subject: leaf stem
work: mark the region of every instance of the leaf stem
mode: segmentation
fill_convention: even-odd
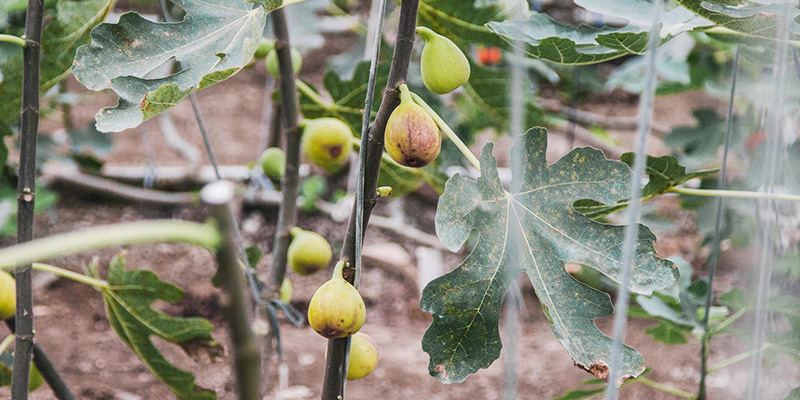
[[[41,263],[33,263],[33,269],[47,272],[90,285],[98,289],[108,289],[108,281],[97,279],[72,271],[52,265]]]
[[[411,93],[413,100],[419,105],[432,117],[439,127],[445,134],[458,148],[462,153],[479,172],[481,170],[480,163],[478,159],[440,116],[419,96],[417,94]]]
[[[740,354],[729,358],[719,362],[709,367],[707,373],[710,374],[716,371],[731,365],[747,359],[771,347],[771,344],[768,343],[758,349],[752,349]]]
[[[303,81],[299,79],[296,79],[296,86],[299,92],[305,95],[318,104],[322,106],[327,110],[333,109],[332,105],[323,98],[315,91]]]
[[[192,222],[167,220],[155,220],[151,221],[123,223],[92,228],[80,231],[51,236],[0,250],[0,269],[8,269],[17,264],[30,263],[73,254],[94,249],[140,243],[165,242],[175,242],[192,244],[214,249],[220,241],[220,236],[215,227],[210,225]]]
[[[737,312],[723,321],[718,324],[713,326],[709,331],[709,336],[715,335],[723,330],[744,315],[747,309],[742,309]]]
[[[14,333],[7,335],[1,343],[0,341],[0,354],[1,354],[6,351],[6,350],[14,340],[15,338]]]
[[[4,34],[0,34],[0,42],[6,42],[16,44],[20,46],[21,48],[25,48],[26,46],[26,41],[22,38],[14,35]]]
[[[672,387],[656,382],[644,377],[640,377],[635,379],[635,381],[664,392],[669,393],[681,397],[689,399],[696,399],[692,394],[676,388]]]
[[[749,199],[782,200],[796,202],[800,202],[800,195],[787,194],[783,193],[771,193],[747,191],[727,190],[696,189],[681,187],[674,187],[667,190],[669,192],[686,195],[713,197],[738,198]]]

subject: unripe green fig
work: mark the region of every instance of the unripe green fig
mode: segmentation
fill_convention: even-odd
[[[288,278],[284,278],[281,285],[279,293],[280,293],[280,300],[285,303],[290,303],[292,298],[293,291],[293,287],[291,282]]]
[[[35,365],[31,364],[30,369],[29,379],[29,383],[28,392],[32,392],[41,387],[44,382],[44,379],[40,372]]]
[[[274,47],[267,55],[265,61],[266,69],[273,77],[277,78],[279,75],[279,70],[277,52]],[[303,62],[302,55],[299,51],[294,48],[291,48],[291,57],[292,61],[293,71],[296,75],[300,70]]]
[[[287,260],[290,267],[297,273],[301,275],[310,275],[327,267],[332,257],[332,250],[327,240],[320,235],[314,232],[304,230],[298,227],[295,227],[290,230],[292,236],[292,240],[288,248],[287,255]]]
[[[343,166],[352,146],[352,132],[347,124],[337,118],[320,118],[303,121],[302,148],[305,157],[313,164],[332,174],[337,173]]]
[[[308,311],[308,321],[312,328],[323,337],[329,338],[340,338],[352,335],[358,331],[365,321],[366,314],[365,305],[357,289],[343,278],[342,273],[345,262],[340,260],[336,266],[332,278],[317,289],[310,300]]]
[[[423,82],[427,89],[436,94],[445,94],[454,90],[468,81],[470,74],[470,65],[465,55],[451,40],[425,27],[417,27],[416,32],[422,37],[425,42],[421,58],[421,74]]]
[[[370,374],[376,368],[379,358],[378,349],[375,340],[365,333],[361,332],[357,332],[352,336],[351,341],[349,360],[347,375],[347,380],[355,380],[360,379]]]
[[[441,137],[438,127],[432,117],[420,106],[414,102],[408,89],[405,85],[400,85],[401,102],[389,117],[385,132],[385,149],[392,159],[403,166],[418,168],[426,165],[433,161],[439,154],[441,146]]]
[[[271,39],[266,38],[262,38],[259,43],[257,48],[253,56],[254,59],[265,59],[269,52],[273,50],[275,46],[275,41]]]
[[[0,271],[0,320],[4,320],[9,319],[15,316],[16,307],[15,280],[11,275],[3,271]]]
[[[265,175],[273,181],[280,181],[285,172],[285,167],[286,157],[284,151],[281,149],[276,147],[272,147],[265,150],[260,157],[260,164]]]

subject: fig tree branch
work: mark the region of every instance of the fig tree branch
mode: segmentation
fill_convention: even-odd
[[[363,211],[362,236],[368,224],[370,215],[375,203],[378,175],[384,146],[384,134],[388,118],[400,102],[399,93],[399,85],[405,82],[415,39],[415,32],[419,0],[403,0],[401,4],[397,38],[387,83],[378,113],[368,135],[367,145],[362,150],[365,156],[365,175],[360,177],[363,181],[363,193],[372,195],[365,196],[362,203]],[[344,393],[343,377],[346,373],[345,369],[349,338],[329,340],[322,399],[336,399]],[[347,229],[340,259],[352,264],[356,254],[356,205],[354,204]],[[356,276],[352,271],[345,277],[352,282]]]
[[[33,230],[34,216],[36,159],[36,141],[38,133],[39,113],[40,63],[44,0],[29,0],[26,16],[25,39],[26,43],[23,49],[23,84],[21,105],[20,162],[17,191],[17,243],[32,241],[34,234]],[[32,273],[31,264],[18,265],[15,271],[16,285],[16,329],[15,356],[13,365],[12,392],[12,400],[27,400],[32,349],[34,343]]]
[[[301,131],[298,126],[298,113],[299,107],[289,39],[288,27],[284,10],[279,8],[271,13],[279,71],[279,85],[281,97],[280,114],[283,118],[283,124],[286,141],[286,159],[285,172],[281,182],[282,197],[273,249],[273,264],[271,269],[268,283],[274,293],[278,293],[286,272],[287,256],[288,247],[291,240],[290,230],[296,223],[296,204],[299,176]],[[280,118],[276,113],[273,118]]]
[[[33,362],[36,367],[58,400],[74,400],[75,398],[58,373],[50,360],[38,344],[34,343],[33,348]],[[4,321],[11,332],[15,332],[15,319],[11,319]]]

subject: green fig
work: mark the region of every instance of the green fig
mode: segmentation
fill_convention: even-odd
[[[31,364],[30,368],[29,381],[28,392],[32,392],[41,387],[44,382],[44,379],[40,372],[35,365]]]
[[[421,74],[423,82],[427,89],[436,94],[445,94],[454,90],[468,81],[470,74],[470,65],[465,55],[451,40],[425,27],[417,27],[416,32],[422,37],[425,42],[421,58]]]
[[[292,240],[288,248],[287,255],[287,260],[290,267],[297,273],[301,275],[310,275],[327,267],[332,257],[332,250],[327,240],[319,234],[296,227],[291,229]]]
[[[352,336],[351,341],[349,360],[347,375],[347,380],[355,380],[360,379],[368,375],[374,370],[377,365],[379,357],[377,345],[373,338],[362,332],[357,332]]]
[[[352,146],[352,132],[347,124],[340,120],[335,118],[320,118],[318,119],[306,120],[302,122],[303,127],[302,142],[302,149],[305,156],[310,162],[329,173],[334,174],[338,172],[343,166]]]
[[[284,278],[280,287],[280,291],[279,292],[280,296],[280,300],[285,303],[290,303],[292,298],[293,292],[293,287],[291,282],[288,278]]]
[[[0,320],[4,320],[9,319],[15,316],[16,307],[15,280],[11,275],[3,271],[0,271]]]
[[[265,65],[267,70],[273,77],[277,78],[279,75],[279,70],[277,52],[274,47],[267,55],[265,61]],[[303,62],[302,55],[299,51],[294,48],[291,48],[291,57],[292,61],[293,71],[296,75],[300,70]]]
[[[389,117],[385,132],[385,149],[392,159],[403,166],[418,168],[426,165],[433,161],[439,154],[441,146],[441,137],[438,127],[432,117],[420,106],[414,102],[406,85],[400,85],[400,92],[401,102]]]
[[[366,314],[365,305],[357,289],[343,278],[342,273],[345,262],[340,260],[336,266],[332,278],[317,289],[310,300],[308,310],[308,321],[312,328],[323,337],[330,338],[340,338],[352,335],[358,331],[365,321]]]
[[[273,50],[275,46],[275,41],[271,39],[266,38],[262,38],[259,43],[257,48],[253,56],[254,59],[265,59],[269,52]]]
[[[284,151],[281,149],[276,147],[272,147],[265,150],[260,157],[260,164],[265,175],[273,181],[280,181],[285,172],[285,167],[286,157]]]

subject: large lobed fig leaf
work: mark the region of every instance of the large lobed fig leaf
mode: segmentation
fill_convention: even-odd
[[[78,50],[72,69],[78,80],[91,90],[113,89],[119,97],[119,105],[101,110],[96,117],[98,130],[106,132],[132,128],[170,108],[196,90],[202,89],[224,80],[236,73],[251,59],[263,32],[267,12],[302,0],[257,0],[258,5],[246,0],[210,0],[206,1],[174,0],[186,13],[184,20],[172,23],[152,22],[133,12],[124,14],[116,24],[101,24],[91,32],[92,42]],[[171,60],[180,62],[181,70],[165,77],[147,78],[147,74]]]
[[[108,274],[108,287],[102,290],[106,311],[111,326],[126,345],[131,348],[142,361],[146,363],[154,375],[164,382],[181,400],[212,400],[218,398],[214,392],[196,385],[194,375],[178,368],[168,362],[151,340],[150,336],[157,336],[180,347],[188,354],[196,358],[213,360],[222,355],[222,348],[211,336],[213,326],[207,320],[200,318],[178,318],[169,316],[151,308],[151,304],[156,301],[177,302],[183,297],[183,292],[180,288],[162,281],[152,271],[138,270],[126,270],[124,256],[116,256],[110,262]],[[96,266],[89,271],[96,277]]]
[[[448,181],[436,213],[436,231],[443,243],[455,250],[461,247],[474,229],[480,236],[473,251],[457,269],[431,282],[423,291],[421,308],[433,314],[433,322],[423,338],[423,349],[430,354],[430,373],[443,381],[461,381],[468,375],[488,366],[500,355],[501,344],[498,329],[499,311],[509,284],[522,272],[528,274],[554,333],[578,366],[601,378],[607,378],[613,340],[601,332],[593,321],[613,314],[613,307],[609,295],[575,281],[564,269],[565,262],[580,263],[596,269],[614,281],[621,281],[621,257],[624,227],[607,225],[592,220],[573,209],[574,201],[586,198],[609,205],[629,195],[630,168],[625,164],[605,159],[599,150],[588,148],[575,149],[553,164],[546,163],[546,129],[533,128],[519,138],[511,151],[514,174],[509,193],[502,187],[492,152],[493,144],[486,144],[481,154],[481,176],[475,181],[456,174]],[[655,237],[649,229],[640,224],[629,286],[632,292],[646,294],[673,284],[679,275],[674,264],[656,257],[653,245]],[[625,345],[622,356],[621,377],[634,377],[644,371],[643,357],[635,350]]]

